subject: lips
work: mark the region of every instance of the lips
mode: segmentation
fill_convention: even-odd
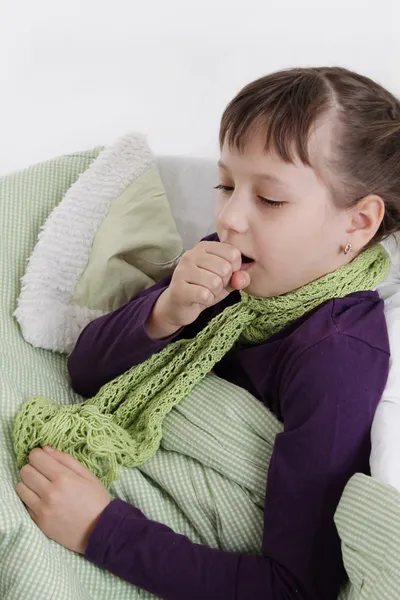
[[[247,271],[251,269],[254,263],[254,259],[251,258],[243,254],[242,253],[242,258],[241,267],[240,267],[242,271]]]

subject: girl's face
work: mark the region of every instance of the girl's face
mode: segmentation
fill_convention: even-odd
[[[224,187],[218,191],[215,212],[216,229],[221,241],[235,245],[245,256],[255,259],[248,270],[251,281],[245,292],[256,296],[269,297],[286,293],[302,286],[336,269],[355,256],[344,256],[343,249],[347,242],[346,231],[349,225],[349,218],[346,210],[335,207],[328,188],[314,169],[305,165],[297,158],[295,164],[286,163],[273,153],[264,153],[262,138],[255,136],[246,146],[244,153],[229,149],[226,143],[223,147],[219,163],[220,185]],[[329,133],[322,130],[310,140],[310,158],[313,165],[325,163],[320,148],[329,146],[328,140],[323,138]]]

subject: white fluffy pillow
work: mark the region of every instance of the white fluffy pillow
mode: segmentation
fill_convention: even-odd
[[[126,135],[102,151],[89,167],[68,190],[60,203],[52,212],[44,225],[22,281],[22,288],[15,314],[25,339],[35,346],[60,352],[70,352],[83,328],[93,319],[119,307],[140,291],[172,272],[183,250],[182,240],[177,230],[154,159],[144,136],[134,133]],[[51,186],[51,165],[49,164],[47,185]],[[53,168],[64,168],[62,163]]]

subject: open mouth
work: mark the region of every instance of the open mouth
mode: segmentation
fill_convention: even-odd
[[[242,255],[242,263],[250,263],[254,262],[254,259],[250,258],[243,254]]]
[[[247,270],[251,269],[255,261],[251,258],[243,254],[242,253],[242,257],[241,270]]]

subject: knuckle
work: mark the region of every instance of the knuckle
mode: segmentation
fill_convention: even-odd
[[[204,303],[208,303],[207,304],[212,302],[214,297],[211,291],[204,289],[202,292],[202,299]]]
[[[57,489],[50,489],[46,494],[46,501],[43,506],[43,510],[47,514],[51,514],[53,507],[59,505],[60,495]]]
[[[221,271],[223,276],[228,276],[230,274],[231,270],[231,265],[230,265],[227,263],[223,265]]]
[[[190,259],[190,257],[189,252],[191,251],[186,251],[181,257],[179,261],[179,264],[183,264],[184,266]]]
[[[21,468],[20,473],[21,476],[25,476],[30,472],[32,467],[28,464],[26,464]]]
[[[35,458],[39,453],[40,455],[40,449],[38,448],[34,448],[29,454],[29,459],[35,459]]]
[[[232,259],[233,261],[240,260],[241,258],[241,254],[239,250],[235,248],[235,249],[232,250]]]
[[[219,290],[222,285],[222,281],[221,281],[220,277],[216,276],[218,277],[214,277],[212,281],[212,288],[215,290]]]

